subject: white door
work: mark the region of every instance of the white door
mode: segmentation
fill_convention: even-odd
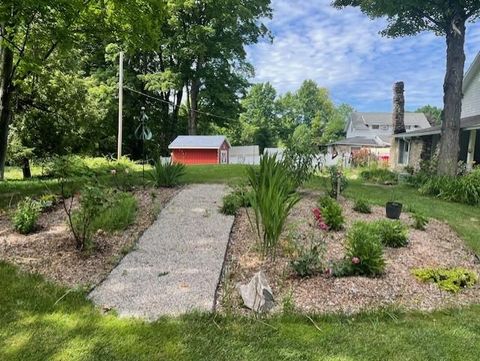
[[[228,151],[226,150],[221,150],[220,158],[221,164],[228,164]]]

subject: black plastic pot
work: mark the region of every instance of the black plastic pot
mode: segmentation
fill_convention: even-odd
[[[392,219],[399,219],[401,214],[403,205],[401,203],[395,202],[387,202],[386,207],[386,214],[387,218]]]

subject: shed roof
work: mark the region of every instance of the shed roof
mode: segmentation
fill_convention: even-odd
[[[439,126],[434,126],[429,128],[417,130],[412,132],[397,134],[393,136],[396,138],[404,138],[419,137],[438,134],[441,134],[441,126],[437,125]],[[463,130],[467,130],[480,129],[480,115],[474,116],[465,118],[461,120],[460,128]]]
[[[225,141],[230,148],[230,144],[225,136],[216,135],[214,136],[179,136],[169,145],[169,149],[219,149]]]

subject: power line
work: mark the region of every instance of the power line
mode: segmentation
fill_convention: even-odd
[[[150,95],[134,89],[125,86],[124,89],[126,89],[134,93],[136,93],[155,100],[168,104],[172,106],[177,106],[175,103]],[[230,118],[218,115],[217,115],[207,112],[197,110],[193,110],[193,111],[198,114],[202,114],[208,116],[217,118],[230,121],[237,121],[237,119]],[[188,111],[192,110],[187,107],[185,107]]]

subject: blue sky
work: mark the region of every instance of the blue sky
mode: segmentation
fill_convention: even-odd
[[[412,37],[394,39],[381,37],[378,32],[383,29],[385,23],[383,19],[372,20],[353,7],[338,11],[330,6],[331,0],[273,0],[274,18],[267,23],[274,36],[273,44],[265,41],[248,48],[248,56],[256,71],[254,82],[271,82],[279,93],[296,90],[305,79],[313,79],[320,85],[329,89],[333,100],[338,104],[344,102],[351,104],[359,111],[391,111],[392,86],[395,81],[404,80],[406,87],[407,110],[412,110],[427,104],[442,106],[443,82],[445,71],[445,39],[430,33],[425,33]],[[467,60],[466,71],[480,49],[480,22],[468,26],[466,50]]]

